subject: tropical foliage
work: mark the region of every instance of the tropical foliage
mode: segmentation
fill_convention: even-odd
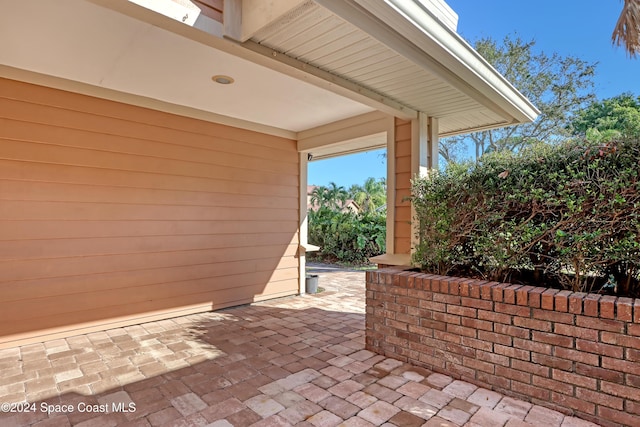
[[[600,141],[605,141],[615,139],[636,140],[640,140],[640,96],[636,97],[629,93],[625,93],[618,96],[603,100],[594,102],[583,110],[578,112],[571,123],[571,129],[574,134],[591,140]]]
[[[572,141],[554,145],[539,144],[522,150],[518,153],[498,152],[484,155],[477,163],[452,164],[442,171],[413,181],[414,202],[420,226],[419,245],[413,261],[427,271],[440,274],[462,275],[516,283],[532,282],[542,286],[555,286],[582,292],[602,290],[619,295],[640,296],[639,274],[640,270],[640,140],[604,143]]]
[[[640,53],[640,0],[624,0],[624,5],[613,32],[612,37],[613,43],[619,46],[623,44],[629,56],[633,58]]]
[[[354,185],[348,191],[332,182],[327,186],[316,186],[311,194],[311,203],[318,207],[309,211],[308,239],[310,243],[321,247],[320,251],[310,257],[327,261],[355,264],[368,263],[368,258],[385,252],[386,234],[386,188],[385,181],[369,178],[362,186]],[[357,213],[343,208],[347,200],[354,200],[360,209]]]

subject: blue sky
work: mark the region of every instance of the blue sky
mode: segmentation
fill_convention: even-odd
[[[613,46],[611,42],[611,35],[623,4],[623,0],[539,0],[534,2],[521,0],[446,0],[459,17],[457,32],[471,44],[478,38],[489,37],[500,40],[508,34],[516,34],[524,40],[535,40],[537,50],[550,54],[554,52],[578,57],[588,62],[597,62],[595,81],[595,90],[598,98],[603,99],[627,92],[640,96],[640,59],[629,59],[622,48]],[[355,184],[362,184],[367,177],[381,178],[386,175],[385,160],[379,155],[384,151],[376,151],[311,162],[309,167],[308,183],[325,186],[331,181],[346,187]]]

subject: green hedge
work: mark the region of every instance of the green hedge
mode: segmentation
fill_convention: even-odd
[[[324,207],[322,207],[316,211],[309,211],[308,241],[312,244],[320,246],[320,251],[310,257],[328,261],[335,261],[352,264],[368,264],[368,258],[385,252],[386,232],[386,215],[377,212],[355,214],[351,212],[342,212]]]
[[[638,175],[640,164],[640,141],[601,144],[573,141],[558,145],[538,145],[517,153],[504,152],[485,155],[476,163],[450,165],[446,170],[413,181],[413,195],[420,234],[414,262],[431,273],[472,276],[492,280],[519,283],[534,283],[585,292],[601,291],[634,296],[639,294],[638,276],[640,264],[640,185]]]

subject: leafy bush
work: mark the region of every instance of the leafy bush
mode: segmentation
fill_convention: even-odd
[[[586,292],[607,290],[620,295],[639,295],[640,241],[640,184],[638,174],[640,162],[640,141],[602,143],[573,141],[557,145],[540,144],[517,153],[499,152],[483,156],[477,163],[453,164],[443,171],[413,181],[413,200],[419,225],[419,241],[413,261],[427,271],[439,274],[454,274],[515,283],[533,283]]]
[[[386,232],[386,218],[384,213],[368,212],[356,214],[352,212],[335,210],[323,206],[316,211],[309,211],[309,220],[308,239],[310,243],[321,247],[320,252],[315,256],[322,259],[347,263],[366,263],[368,258],[385,252]]]

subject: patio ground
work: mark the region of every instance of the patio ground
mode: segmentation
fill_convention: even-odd
[[[215,312],[188,316],[15,348],[0,350],[0,425],[7,426],[216,426],[342,426],[531,427],[594,427],[592,423],[508,397],[364,350],[364,273],[315,266],[325,293],[287,298]],[[29,405],[11,404],[26,401]]]

